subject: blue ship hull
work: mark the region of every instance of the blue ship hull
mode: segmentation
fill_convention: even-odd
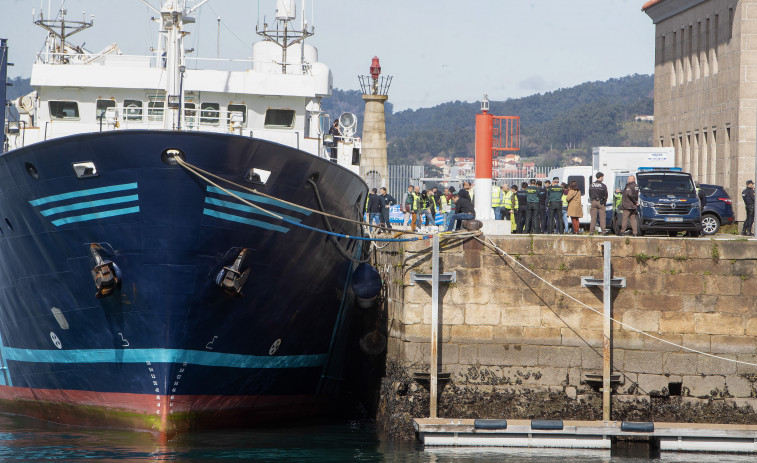
[[[314,179],[326,212],[358,220],[368,188],[357,175],[333,163],[286,146],[244,137],[206,133],[149,131],[118,131],[73,136],[41,143],[0,155],[0,330],[1,340],[0,409],[75,424],[92,424],[149,429],[168,434],[193,428],[229,425],[317,413],[344,363],[345,346],[340,343],[341,328],[352,301],[349,281],[354,266],[325,235],[294,224],[325,229],[322,215],[227,184],[211,185],[162,156],[168,149],[180,150],[189,164],[284,201],[319,210],[317,195],[308,179]],[[96,297],[92,249],[118,269],[121,287],[105,297]],[[217,283],[218,275],[233,264],[243,249],[246,253],[240,269],[250,269],[240,295],[222,290]],[[272,172],[264,186],[243,181],[251,167]],[[329,219],[334,232],[359,236],[360,225]],[[72,164],[94,162],[98,175],[77,179]],[[338,238],[349,255],[359,257],[360,243]],[[240,201],[239,196],[284,218],[280,221]]]

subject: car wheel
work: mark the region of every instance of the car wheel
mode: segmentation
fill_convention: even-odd
[[[702,218],[701,222],[702,224],[702,230],[703,234],[707,235],[711,235],[715,234],[719,231],[720,223],[716,216],[712,214],[705,214]]]

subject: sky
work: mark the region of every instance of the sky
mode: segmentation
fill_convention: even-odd
[[[379,56],[383,75],[393,75],[389,96],[395,111],[433,106],[448,101],[479,101],[486,93],[490,100],[498,101],[566,88],[588,81],[600,81],[632,74],[652,74],[654,70],[654,24],[641,10],[643,0],[306,0],[306,15],[316,34],[308,40],[319,49],[319,59],[332,69],[335,87],[344,90],[359,89],[357,75],[368,75],[372,57]],[[0,38],[7,38],[10,49],[9,77],[29,77],[35,54],[42,48],[46,32],[32,23],[32,9],[57,12],[62,1],[70,19],[94,16],[94,27],[73,36],[70,41],[96,52],[115,42],[125,54],[148,54],[157,41],[157,24],[148,20],[156,14],[139,0],[0,0]],[[220,16],[220,57],[225,58],[249,58],[252,42],[256,41],[255,26],[265,19],[272,23],[276,0],[210,0],[196,13],[197,23],[188,27],[191,34],[187,40],[197,56],[215,58],[218,50],[218,20]],[[152,5],[159,6],[159,0],[149,0]]]

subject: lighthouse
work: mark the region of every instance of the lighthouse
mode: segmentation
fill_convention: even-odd
[[[362,97],[365,102],[362,142],[362,157],[360,161],[360,173],[370,188],[386,187],[388,180],[388,169],[385,112],[385,104],[388,99],[388,91],[393,76],[380,76],[381,68],[378,57],[373,56],[370,68],[370,76],[358,76],[362,92]]]

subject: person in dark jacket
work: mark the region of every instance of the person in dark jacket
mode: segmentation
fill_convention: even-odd
[[[369,222],[371,225],[375,224],[379,224],[382,207],[382,202],[377,193],[377,189],[373,188],[370,193],[368,199],[366,210],[368,214],[369,218]]]
[[[631,220],[631,227],[634,236],[638,236],[637,211],[639,203],[639,188],[635,180],[635,176],[632,175],[627,178],[627,183],[622,193],[621,205],[622,217],[621,235],[625,234],[629,219]]]
[[[391,229],[392,227],[390,221],[390,207],[396,204],[396,199],[389,195],[386,188],[382,187],[380,190],[380,197],[382,205],[381,215],[380,219],[380,223],[386,227]]]
[[[435,225],[434,214],[435,208],[434,199],[433,195],[428,193],[427,190],[422,190],[420,198],[420,215],[425,217],[426,221],[425,225],[429,227]]]
[[[528,234],[531,233],[540,233],[539,211],[540,197],[540,192],[535,179],[531,179],[526,189],[526,198],[527,212],[524,233]]]
[[[746,210],[747,215],[742,230],[742,235],[752,235],[752,228],[754,220],[755,210],[755,183],[751,180],[746,182],[746,187],[742,193],[742,197]]]
[[[527,194],[526,190],[528,186],[527,182],[522,182],[521,187],[516,193],[518,204],[517,216],[516,223],[516,233],[520,234],[524,232],[527,214]]]
[[[539,210],[538,227],[536,233],[546,233],[547,211],[547,189],[550,185],[550,181],[548,179],[544,185],[541,181],[537,181],[537,187],[539,187]]]
[[[602,234],[606,235],[608,231],[606,227],[606,205],[608,197],[608,191],[606,186],[603,182],[604,176],[602,172],[596,172],[595,181],[590,184],[589,193],[589,197],[591,205],[590,212],[590,224],[589,233],[593,235],[596,225],[598,217]]]
[[[559,177],[554,177],[551,185],[547,190],[548,195],[549,217],[549,221],[547,227],[547,233],[561,233],[563,229],[562,210],[562,202],[563,188],[559,183]]]
[[[470,220],[475,218],[475,212],[473,204],[470,200],[465,188],[458,193],[453,194],[453,200],[455,204],[455,214],[451,215],[447,229],[447,231],[452,231],[454,226],[455,230],[459,229],[463,220]]]

